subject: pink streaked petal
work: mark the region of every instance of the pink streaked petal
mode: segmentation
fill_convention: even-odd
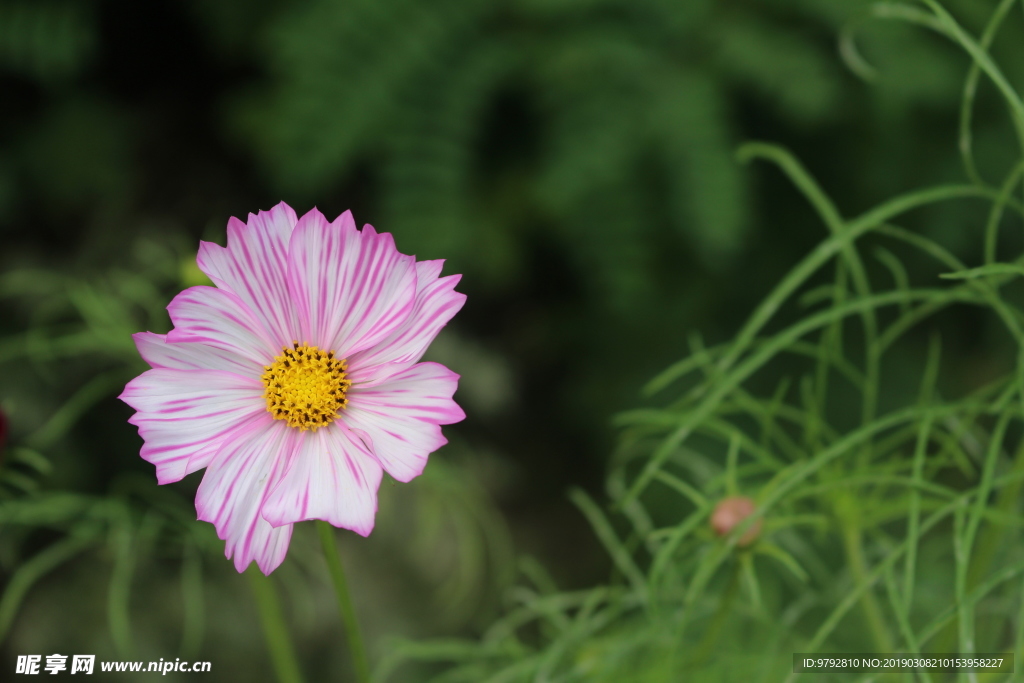
[[[165,335],[146,332],[141,332],[132,335],[141,356],[151,367],[184,370],[221,370],[249,377],[257,378],[264,372],[262,366],[230,351],[198,343],[168,343]]]
[[[218,370],[179,370],[158,368],[147,371],[129,382],[119,398],[138,411],[128,422],[137,426],[145,442],[141,450],[141,457],[156,466],[158,483],[163,484],[178,481],[188,474],[204,467],[226,438],[239,424],[261,412],[266,413],[262,384],[257,380]]]
[[[335,424],[315,431],[302,434],[300,446],[293,452],[287,472],[270,494],[262,508],[263,518],[275,526],[313,519],[322,519],[338,527],[350,529],[363,536],[368,536],[373,529],[377,503],[377,492],[382,476],[382,468],[367,451],[359,439],[339,425]]]
[[[314,209],[301,218],[291,238],[289,280],[294,300],[299,303],[300,327],[304,335],[300,341],[311,343],[345,357],[375,345],[396,330],[411,313],[416,293],[415,258],[398,253],[390,234],[377,234],[370,225],[358,231],[350,212],[346,212],[329,224],[320,212]]]
[[[220,538],[226,541],[225,556],[233,559],[236,570],[242,573],[254,559],[264,574],[269,574],[283,562],[291,537],[292,525],[273,527],[262,518],[259,512],[269,491],[281,477],[290,450],[294,448],[293,431],[282,422],[274,420],[265,412],[250,429],[225,442],[211,462],[197,491],[196,504],[198,519],[213,523]]]
[[[371,348],[349,356],[349,378],[356,384],[367,384],[379,382],[383,378],[417,362],[440,331],[465,303],[466,295],[453,291],[462,276],[458,275],[439,278],[443,260],[416,262],[418,289],[412,312],[403,324],[385,339]]]
[[[270,210],[249,215],[247,224],[233,217],[228,222],[228,248],[202,241],[197,260],[199,266],[221,289],[226,289],[239,297],[275,340],[283,344],[291,342],[298,329],[297,318],[287,283],[287,270],[289,241],[297,220],[295,212],[286,203],[282,202]]]
[[[274,341],[262,324],[256,320],[247,306],[235,294],[211,287],[198,286],[189,288],[177,295],[167,307],[175,327],[167,335],[167,341],[172,343],[187,342],[197,342],[227,351],[262,366],[270,363],[286,341]]]
[[[414,365],[388,378],[379,385],[371,387],[353,386],[348,394],[349,402],[341,418],[347,426],[367,436],[374,456],[384,469],[396,480],[406,482],[419,475],[426,464],[427,456],[447,442],[441,431],[440,425],[458,422],[465,418],[464,411],[452,400],[459,376],[440,364],[427,362]]]
[[[229,441],[247,438],[256,431],[263,429],[265,416],[269,414],[265,411],[265,402],[261,402],[262,410],[255,411],[242,420],[238,421],[234,428],[226,432],[216,449],[206,449],[196,452],[188,461],[188,472],[196,471],[208,467],[222,446]]]

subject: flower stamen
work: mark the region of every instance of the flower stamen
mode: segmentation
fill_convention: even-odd
[[[283,347],[281,355],[277,356],[272,364],[264,367],[265,371],[261,378],[266,388],[264,394],[267,404],[267,409],[275,419],[286,420],[289,426],[314,431],[334,421],[339,411],[349,403],[346,394],[352,381],[346,379],[347,359],[336,359],[334,351],[324,352],[316,346],[302,345],[294,340],[292,348]]]

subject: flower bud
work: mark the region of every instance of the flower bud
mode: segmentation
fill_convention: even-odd
[[[730,496],[719,501],[716,505],[711,517],[711,527],[717,535],[723,537],[727,535],[738,525],[755,511],[756,505],[751,498],[744,496]],[[757,519],[737,541],[737,546],[744,547],[750,545],[757,537],[761,531],[762,519]]]

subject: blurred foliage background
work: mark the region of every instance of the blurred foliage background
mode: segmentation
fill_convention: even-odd
[[[199,238],[224,243],[226,219],[287,201],[300,212],[316,204],[330,218],[351,207],[357,220],[394,233],[400,251],[447,260],[446,273],[462,273],[468,304],[429,352],[463,376],[457,398],[468,414],[419,481],[382,487],[379,527],[369,540],[340,536],[359,610],[376,653],[387,651],[385,637],[473,636],[500,612],[507,590],[521,572],[570,590],[605,579],[612,563],[565,490],[576,485],[599,499],[617,439],[611,416],[655,403],[640,393],[647,379],[690,352],[695,330],[709,347],[729,339],[768,289],[827,234],[812,210],[779,172],[738,164],[735,149],[750,138],[778,141],[793,150],[845,213],[857,214],[898,191],[965,179],[957,152],[958,117],[970,59],[945,37],[900,23],[870,19],[871,3],[859,0],[190,0],[0,0],[0,406],[9,422],[2,483],[7,515],[0,530],[0,570],[8,587],[0,607],[3,662],[23,652],[95,652],[102,658],[193,656],[213,660],[218,680],[268,680],[267,662],[251,655],[261,637],[249,588],[225,560],[211,527],[195,523],[191,500],[200,475],[158,490],[118,392],[144,367],[128,335],[137,330],[167,331],[166,304],[180,288],[203,282],[193,262]],[[327,579],[312,533],[298,532],[289,559],[275,576],[310,680],[329,680],[345,667]],[[943,322],[943,380],[958,396],[998,376],[1016,355],[1012,343],[973,310],[963,310]],[[983,80],[971,114],[976,173],[996,186],[1020,157],[995,87]],[[975,207],[945,204],[913,214],[906,224],[969,264],[983,258]],[[1014,84],[1024,80],[1024,25],[1018,8],[991,50]],[[967,30],[980,36],[997,3],[955,0],[946,5]],[[897,372],[883,402],[917,392],[919,376]],[[923,359],[926,336],[905,357]]]

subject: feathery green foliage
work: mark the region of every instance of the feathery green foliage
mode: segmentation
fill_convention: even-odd
[[[1018,162],[996,186],[983,183],[973,162],[969,122],[964,125],[964,172],[974,181],[907,192],[848,219],[797,159],[781,147],[753,142],[739,148],[740,161],[767,161],[781,171],[817,212],[827,236],[772,288],[731,341],[709,348],[693,335],[690,354],[647,384],[649,394],[668,397],[662,407],[627,411],[617,418],[623,436],[607,482],[608,510],[578,490],[571,495],[613,561],[611,581],[583,591],[562,592],[541,581],[516,589],[513,609],[477,641],[400,643],[378,671],[380,680],[395,680],[393,669],[408,660],[449,662],[435,681],[792,681],[793,652],[1012,652],[1024,656],[1024,564],[1020,494],[1024,476],[1024,318],[1018,276],[1023,272],[1021,178],[1024,162],[1024,115],[1019,91],[986,52],[1014,2],[1002,1],[979,42],[943,6],[927,0],[925,7],[888,4],[877,7],[876,16],[921,24],[956,42],[974,61],[962,115],[969,118],[978,72],[997,86],[1017,134]],[[972,378],[967,391],[944,376],[943,314],[960,305],[977,307],[1004,331],[993,377]],[[946,203],[967,203],[984,265],[972,268],[937,241],[903,226],[909,214]],[[718,500],[738,493],[754,497],[757,511],[724,538],[715,538],[708,520]],[[737,542],[758,519],[764,524],[757,540],[747,548]],[[905,674],[900,680],[947,680],[925,674]],[[848,674],[821,673],[814,680],[847,680]],[[906,390],[915,374],[918,390]]]

